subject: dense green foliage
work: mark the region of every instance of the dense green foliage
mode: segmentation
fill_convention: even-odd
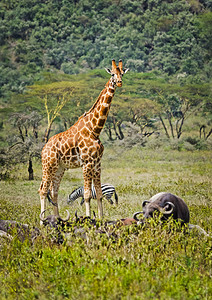
[[[131,227],[124,228],[119,230],[119,239],[115,241],[104,235],[100,236],[90,232],[88,242],[78,237],[73,237],[60,246],[50,243],[43,230],[44,239],[38,239],[32,246],[27,240],[22,244],[16,239],[10,243],[1,239],[0,252],[0,299],[7,299],[138,299],[192,299],[209,299],[212,292],[211,274],[212,270],[212,241],[210,237],[200,235],[196,231],[186,234],[170,222],[165,226],[153,221],[146,229]],[[140,210],[142,201],[161,191],[169,191],[182,197],[189,206],[192,224],[197,224],[204,228],[208,233],[212,233],[211,155],[210,151],[189,152],[185,151],[181,152],[161,148],[157,151],[138,147],[130,150],[123,147],[106,147],[102,163],[102,182],[110,182],[115,185],[119,198],[119,206],[112,206],[104,199],[104,204],[105,219],[112,220],[132,216],[134,212]],[[40,204],[37,192],[40,182],[41,168],[40,163],[35,170],[35,181],[28,182],[24,168],[18,167],[17,171],[13,173],[13,179],[0,182],[1,193],[0,198],[1,207],[0,218],[7,219],[12,219],[39,227],[39,218]],[[80,169],[68,171],[62,181],[59,196],[59,204],[62,217],[65,213],[65,209],[69,209],[72,217],[77,209],[79,215],[84,215],[85,207],[81,207],[78,199],[72,206],[68,206],[66,202],[68,194],[74,189],[82,184],[82,173]],[[97,210],[96,201],[92,199],[92,209]]]
[[[192,81],[208,80],[211,76],[211,51],[212,47],[211,34],[212,15],[211,10],[211,1],[207,0],[176,0],[168,1],[163,0],[151,1],[141,0],[137,1],[123,0],[112,1],[92,0],[59,1],[27,0],[2,0],[0,4],[0,54],[1,58],[0,77],[1,95],[5,95],[10,91],[23,91],[24,86],[32,83],[38,77],[41,70],[59,70],[69,74],[75,74],[99,67],[107,67],[112,58],[118,59],[122,58],[126,65],[134,71],[143,72],[158,70],[170,75],[182,72],[186,78],[192,75]]]

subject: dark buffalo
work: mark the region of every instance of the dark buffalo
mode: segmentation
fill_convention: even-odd
[[[172,216],[174,220],[179,220],[183,223],[181,224],[188,223],[189,223],[190,216],[188,207],[184,201],[179,197],[173,194],[165,192],[162,192],[155,195],[149,200],[145,200],[142,204],[143,211],[142,212],[138,212],[133,215],[134,219],[138,220],[137,215],[143,213],[143,216],[144,220],[148,218],[152,218],[156,213],[161,213],[162,215],[162,220],[166,220],[170,217]]]
[[[146,200],[142,203],[143,211],[136,212],[133,216],[133,217],[137,222],[137,224],[142,223],[144,223],[146,219],[151,218],[152,218],[159,213],[162,215],[161,220],[167,220],[170,216],[171,218],[172,215],[173,219],[181,221],[181,224],[188,224],[189,231],[190,230],[196,229],[200,235],[204,235],[210,237],[211,237],[211,235],[207,233],[204,229],[197,225],[189,224],[190,218],[189,210],[188,207],[184,201],[179,197],[173,194],[165,192],[161,192],[153,196],[150,200]],[[137,216],[140,214],[143,214],[143,218],[139,220]]]
[[[12,240],[14,237],[14,233],[19,240],[23,242],[26,239],[28,239],[32,241],[38,236],[40,235],[40,230],[36,227],[32,229],[30,227],[28,224],[24,224],[11,220],[0,220],[0,236],[4,237],[10,240]]]
[[[67,211],[67,215],[66,219],[62,219],[60,216],[52,215],[48,215],[47,217],[43,217],[44,214],[46,210],[44,210],[40,215],[40,220],[41,220],[43,225],[46,226],[50,227],[51,228],[58,228],[59,225],[62,225],[66,223],[70,218],[70,214],[68,210]]]

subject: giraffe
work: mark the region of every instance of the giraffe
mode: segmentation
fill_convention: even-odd
[[[42,180],[39,190],[41,205],[41,214],[45,210],[47,193],[50,191],[51,198],[54,205],[54,214],[59,217],[59,213],[57,200],[60,183],[66,169],[82,167],[83,171],[84,187],[84,196],[86,211],[86,216],[91,216],[90,206],[91,192],[92,181],[96,191],[97,199],[98,215],[101,219],[103,215],[101,181],[101,156],[102,158],[104,148],[99,138],[101,132],[107,119],[115,89],[122,86],[122,77],[129,69],[123,69],[122,60],[119,60],[118,67],[116,64],[114,58],[112,61],[112,70],[108,69],[104,69],[112,76],[106,84],[96,101],[89,111],[83,114],[74,125],[67,130],[51,137],[42,150],[42,169],[43,173]]]

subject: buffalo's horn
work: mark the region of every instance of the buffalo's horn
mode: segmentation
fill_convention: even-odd
[[[147,200],[146,201],[145,199],[142,203],[142,207],[147,206],[145,205],[151,202]]]
[[[60,218],[63,222],[67,222],[70,218],[70,214],[68,210],[65,211],[67,211],[67,215],[66,219],[62,219],[60,216]]]
[[[42,211],[39,216],[41,221],[43,222],[47,220],[48,219],[43,217],[43,216],[45,212],[47,209],[43,211]]]
[[[137,218],[137,215],[142,214],[143,214],[143,211],[138,211],[140,212],[137,212],[133,214],[133,218],[137,221],[142,221]]]
[[[160,212],[164,214],[171,214],[173,211],[175,207],[175,205],[171,202],[166,202],[166,206],[165,207],[160,209]],[[170,210],[166,210],[166,207],[167,209],[170,205],[171,207],[171,209]]]

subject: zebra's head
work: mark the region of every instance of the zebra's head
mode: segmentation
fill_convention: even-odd
[[[78,188],[73,191],[72,192],[72,193],[68,195],[67,203],[70,204],[74,202],[74,201],[80,197],[83,197],[84,193],[84,187],[82,186]]]

